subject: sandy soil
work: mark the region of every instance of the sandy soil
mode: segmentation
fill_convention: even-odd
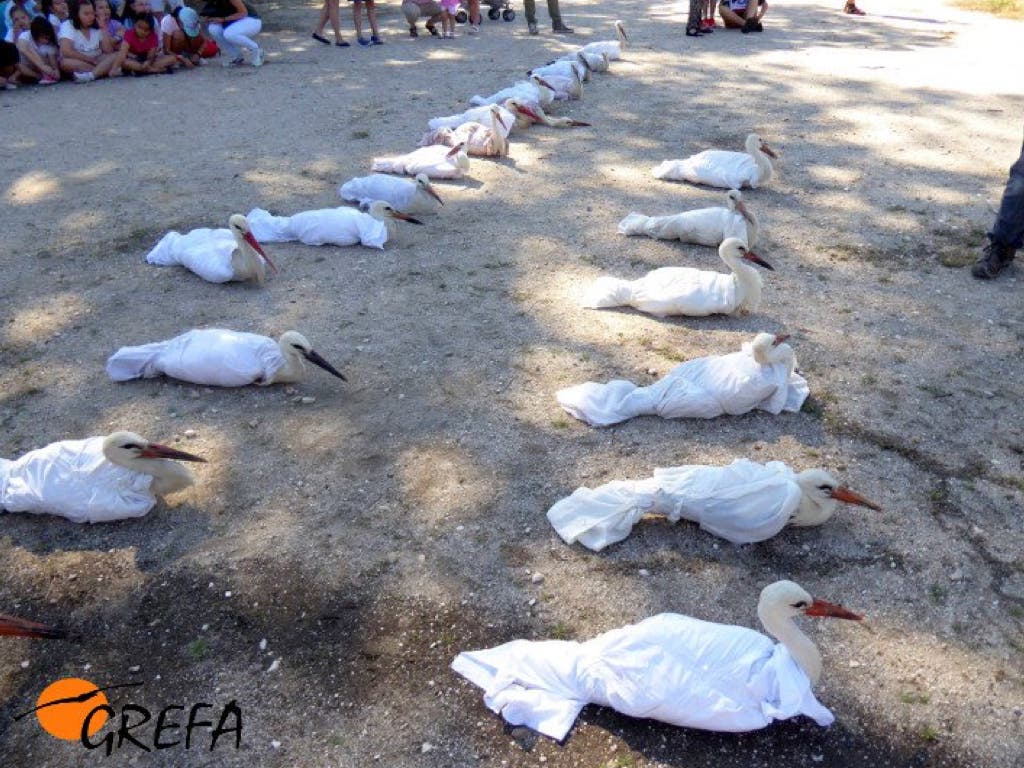
[[[267,64],[262,70],[212,68],[165,77],[0,94],[4,134],[0,301],[0,452],[8,457],[55,440],[128,428],[208,457],[197,487],[138,521],[93,527],[19,515],[3,516],[0,532],[0,607],[73,629],[77,642],[0,644],[0,751],[11,765],[448,766],[1008,766],[1024,765],[1024,565],[1021,271],[983,285],[958,266],[971,261],[1021,141],[1019,69],[1008,65],[1024,26],[917,0],[866,1],[867,19],[840,16],[837,3],[774,3],[765,34],[684,38],[682,6],[564,2],[575,37],[527,36],[522,14],[514,24],[487,21],[479,38],[409,40],[396,6],[382,7],[385,48],[334,50],[308,40],[313,8],[265,7]],[[447,666],[456,652],[521,637],[583,638],[663,610],[755,627],[757,591],[781,576],[868,615],[865,626],[819,623],[809,629],[826,657],[819,697],[838,717],[829,730],[799,720],[740,737],[687,731],[588,708],[565,745],[509,730]],[[336,185],[367,170],[370,156],[412,148],[429,117],[456,112],[473,92],[492,92],[574,44],[607,37],[614,18],[626,18],[637,45],[563,111],[596,126],[566,133],[538,128],[516,136],[509,161],[475,163],[470,181],[443,185],[447,207],[386,251],[275,246],[282,274],[264,289],[206,284],[186,272],[148,268],[141,257],[166,229],[221,225],[230,213],[261,205],[282,213],[337,204]],[[630,210],[664,213],[717,202],[719,193],[649,179],[654,163],[710,147],[737,147],[755,129],[783,153],[777,181],[747,197],[765,225],[764,255],[774,263],[761,312],[747,317],[660,321],[632,312],[584,312],[576,304],[588,280],[605,272],[631,276],[670,263],[720,268],[713,250],[616,236],[615,223]],[[886,508],[881,514],[847,508],[820,530],[789,530],[764,545],[736,548],[687,526],[641,525],[627,541],[599,555],[562,545],[543,518],[548,506],[580,485],[645,475],[656,465],[727,462],[738,456],[826,467]],[[804,413],[676,423],[646,418],[598,432],[564,416],[553,392],[586,379],[653,380],[682,358],[732,351],[754,330],[790,330],[814,398]],[[14,722],[50,680],[76,674],[104,684],[140,678],[146,685],[114,699],[150,707],[237,699],[245,715],[243,748],[143,753],[127,745],[111,759],[50,738],[28,719]],[[101,363],[117,346],[165,338],[200,324],[274,334],[296,327],[351,378],[348,386],[318,373],[298,388],[308,406],[281,388],[217,391],[161,380],[111,385]]]

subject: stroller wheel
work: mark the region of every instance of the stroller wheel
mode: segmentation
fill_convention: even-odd
[[[502,12],[502,17],[505,22],[512,22],[516,17],[515,11],[509,8]]]
[[[495,21],[499,19],[501,12],[496,8],[492,8],[488,10],[487,16],[490,20]]]
[[[455,18],[456,22],[460,24],[465,24],[468,20],[469,17],[467,12],[464,10],[460,10],[456,13]]]

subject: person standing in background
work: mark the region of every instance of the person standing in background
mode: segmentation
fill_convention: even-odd
[[[547,6],[552,25],[552,32],[567,34],[573,33],[574,30],[563,23],[560,12],[559,4],[559,0],[547,0]],[[524,0],[523,4],[530,35],[537,35],[539,32],[536,17],[536,0]],[[476,0],[477,8],[479,8],[479,0]]]
[[[1009,176],[994,223],[988,234],[989,243],[984,250],[982,256],[972,268],[972,275],[979,279],[990,279],[995,277],[1013,262],[1016,253],[1024,244],[1024,145],[1022,145],[1020,156],[1010,168]]]
[[[325,26],[329,20],[335,39],[335,45],[339,47],[348,47],[351,45],[343,39],[340,29],[339,10],[339,0],[325,0],[321,9],[317,25],[312,33],[311,37],[321,43],[326,45],[330,45],[329,41],[323,34]]]

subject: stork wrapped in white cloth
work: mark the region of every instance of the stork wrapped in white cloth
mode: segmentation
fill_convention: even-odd
[[[467,153],[460,147],[450,149],[442,145],[431,145],[413,151],[403,155],[373,158],[371,170],[375,172],[401,174],[415,176],[421,173],[426,174],[429,178],[452,179],[462,178],[468,173],[470,166]],[[490,108],[480,108],[486,111]]]
[[[195,329],[170,339],[137,346],[122,347],[107,360],[106,371],[113,381],[125,381],[137,378],[151,378],[161,375],[210,386],[234,387],[271,382],[275,374],[286,363],[277,341],[261,335],[222,329]]]
[[[382,248],[389,238],[385,223],[368,214],[350,207],[343,207],[304,211],[289,217],[275,216],[262,209],[255,208],[246,215],[252,233],[260,242],[280,242],[299,241],[308,245],[328,245],[346,246],[358,244],[369,247]]]
[[[793,470],[782,462],[756,463],[743,458],[725,467],[694,465],[655,469],[653,478],[636,481],[613,481],[592,489],[583,486],[552,506],[547,514],[548,520],[566,543],[580,543],[595,552],[625,539],[641,518],[648,514],[664,515],[672,524],[684,519],[699,524],[702,529],[736,544],[759,542],[771,538],[785,527],[800,505],[803,493]]]
[[[609,707],[628,716],[658,720],[674,725],[715,731],[742,732],[762,728],[775,721],[803,714],[827,727],[835,718],[814,696],[809,679],[786,647],[751,629],[711,623],[668,612],[607,633],[585,642],[517,640],[491,649],[460,653],[452,664],[453,670],[484,690],[484,704],[512,725],[524,725],[559,741],[565,737],[581,710],[589,703]]]
[[[652,385],[641,387],[627,380],[614,380],[606,384],[590,382],[558,391],[557,398],[562,407],[573,416],[593,426],[608,426],[642,415],[656,415],[666,418],[713,418],[723,414],[738,415],[757,408],[775,414],[784,411],[798,412],[809,393],[806,380],[794,371],[796,361],[792,349],[771,334],[758,334],[754,341],[745,343],[740,352],[719,356],[704,357],[682,363]]]
[[[13,461],[0,458],[0,510],[38,514],[55,514],[76,523],[96,523],[145,516],[157,502],[151,490],[153,476],[118,466],[107,459],[103,451],[104,437],[91,437],[86,439],[56,442],[28,453]]]
[[[651,170],[655,178],[682,181],[729,189],[756,188],[769,182],[773,175],[773,167],[769,157],[775,157],[775,153],[754,133],[746,137],[745,152],[707,150],[684,159],[666,160]]]
[[[756,245],[758,230],[758,221],[744,203],[742,193],[735,189],[730,189],[726,195],[726,206],[697,209],[667,216],[649,216],[633,211],[619,223],[617,230],[620,235],[643,235],[657,239],[677,239],[681,241],[717,247],[728,238],[737,238],[750,249]]]
[[[428,121],[428,127],[432,130],[445,127],[455,128],[463,123],[470,122],[486,123],[491,113],[488,104],[471,108],[459,114],[435,118]],[[500,107],[500,114],[502,122],[510,131],[515,122],[515,116],[503,101]]]

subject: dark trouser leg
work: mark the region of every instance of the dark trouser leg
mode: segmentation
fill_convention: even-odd
[[[536,4],[535,0],[522,0],[527,22],[534,24],[536,23]]]
[[[689,0],[689,6],[687,26],[689,28],[700,28],[702,17],[702,0]]]
[[[1024,145],[1022,147],[1021,155],[1011,167],[1009,177],[995,221],[988,235],[991,243],[1015,251],[1024,246]]]
[[[562,26],[562,22],[560,14],[559,0],[547,0],[547,5],[550,18],[553,26],[556,27]]]

